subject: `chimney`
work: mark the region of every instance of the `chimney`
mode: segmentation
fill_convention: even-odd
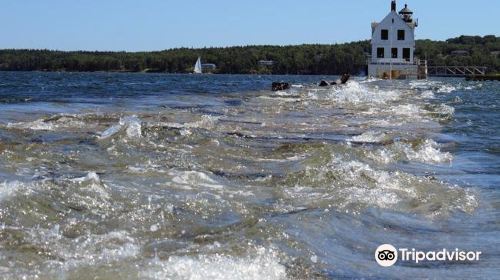
[[[395,12],[397,7],[396,6],[396,0],[393,0],[391,3],[391,11],[394,11]]]

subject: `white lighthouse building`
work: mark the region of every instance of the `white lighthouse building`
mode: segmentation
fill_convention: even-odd
[[[398,14],[395,0],[391,1],[391,11],[380,23],[372,23],[372,37],[371,44],[372,46],[371,57],[368,62],[368,75],[374,77],[389,79],[425,79],[427,76],[427,68],[426,61],[421,61],[414,56],[415,48],[415,29],[418,25],[418,21],[413,20],[413,13],[406,5]]]

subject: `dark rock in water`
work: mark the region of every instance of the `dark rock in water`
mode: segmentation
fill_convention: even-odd
[[[329,82],[322,80],[319,84],[320,88],[321,87],[329,86],[331,84]]]
[[[350,74],[343,74],[340,79],[341,83],[342,84],[346,84],[347,82],[350,78]]]
[[[272,91],[275,91],[286,90],[290,88],[290,84],[285,82],[273,82],[272,85]]]
[[[333,86],[342,84],[346,84],[347,82],[350,78],[350,74],[343,74],[340,79],[336,81],[332,81],[328,82],[329,81],[322,80],[319,84],[320,87]]]

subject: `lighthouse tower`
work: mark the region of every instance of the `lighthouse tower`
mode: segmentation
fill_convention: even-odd
[[[427,78],[427,67],[425,61],[421,61],[414,57],[415,47],[415,30],[419,23],[413,19],[413,13],[406,5],[398,14],[396,0],[391,1],[391,11],[380,23],[372,23],[371,58],[368,62],[368,75],[374,77],[389,79],[404,79]]]

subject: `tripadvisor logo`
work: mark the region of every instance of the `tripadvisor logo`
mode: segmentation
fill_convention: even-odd
[[[417,264],[423,261],[449,261],[464,262],[479,261],[482,252],[478,251],[465,251],[457,249],[451,250],[444,249],[437,251],[428,251],[426,252],[413,249],[402,248],[396,249],[393,245],[385,244],[378,247],[375,252],[375,259],[380,266],[387,267],[393,266],[398,260],[406,262],[413,262]]]
[[[379,246],[375,252],[375,258],[377,262],[380,266],[387,267],[389,267],[393,265],[397,262],[398,256],[398,252],[395,247],[389,244],[386,244]]]

